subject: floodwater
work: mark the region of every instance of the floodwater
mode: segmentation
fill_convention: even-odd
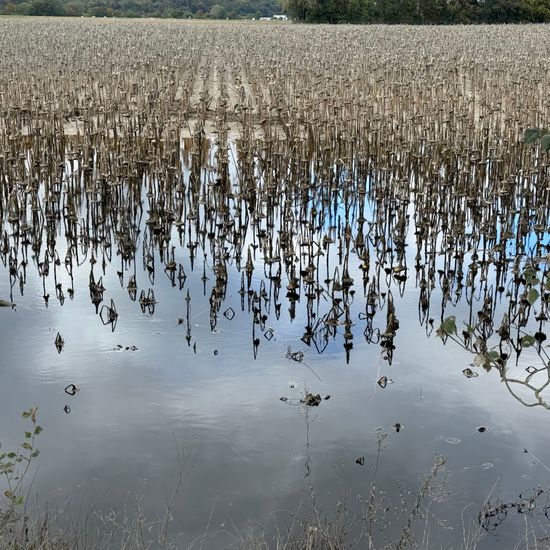
[[[400,283],[382,270],[376,309],[383,312],[368,318],[362,283],[361,261],[352,249],[347,270],[354,281],[346,315],[336,314],[327,290],[307,298],[307,285],[301,282],[296,295],[269,279],[259,238],[249,220],[240,267],[228,246],[223,295],[212,307],[212,290],[221,282],[209,246],[190,248],[192,234],[173,226],[162,258],[146,224],[148,197],[143,193],[135,259],[123,260],[113,239],[111,247],[81,238],[68,267],[64,223],[57,224],[56,245],[60,265],[51,260],[47,277],[39,273],[44,247],[35,261],[30,247],[25,275],[10,276],[9,262],[0,268],[0,297],[17,303],[15,308],[0,308],[1,343],[0,410],[3,449],[14,448],[27,428],[20,411],[35,405],[44,431],[38,439],[39,455],[30,493],[68,517],[89,516],[94,527],[111,513],[132,515],[141,504],[149,521],[154,522],[170,502],[174,517],[168,528],[180,548],[237,548],[252,530],[270,540],[297,515],[304,516],[316,509],[334,521],[337,510],[344,508],[352,539],[362,532],[361,513],[369,499],[372,480],[376,481],[379,517],[372,532],[377,545],[399,541],[436,455],[448,457],[435,487],[421,502],[422,517],[414,518],[414,532],[419,544],[461,547],[468,536],[481,535],[481,548],[510,548],[525,537],[526,524],[540,538],[548,527],[546,491],[550,477],[550,450],[546,436],[550,411],[544,406],[526,406],[537,402],[534,392],[523,386],[502,383],[500,372],[473,366],[474,355],[449,339],[445,344],[435,333],[443,318],[454,314],[458,325],[471,321],[467,290],[442,312],[441,274],[436,275],[427,310],[418,309],[422,295],[415,267],[414,200],[407,208],[410,217],[403,260],[410,276]],[[508,378],[525,378],[525,367],[542,363],[533,346],[508,363]],[[347,207],[343,198],[332,205],[319,235],[337,235]],[[389,347],[381,347],[379,333],[384,331],[390,290],[399,324]],[[319,259],[320,287],[340,261],[336,243]],[[374,223],[374,203],[369,200],[351,212],[350,224],[355,229],[358,217]],[[90,275],[104,287],[97,309],[91,300]],[[506,297],[501,293],[493,306],[497,321],[506,309]],[[19,260],[25,245],[7,225],[11,247],[19,247]],[[316,407],[302,403],[309,393],[322,398]],[[485,295],[476,290],[471,301],[476,312]],[[78,219],[87,220],[87,203],[82,202]],[[137,287],[134,297],[127,287],[133,274]],[[167,255],[179,266],[166,270]],[[55,343],[58,332],[64,343],[58,352]],[[153,289],[154,301],[139,300]],[[377,460],[377,441],[385,446]],[[111,302],[117,315],[108,320]],[[465,376],[469,367],[475,376]]]

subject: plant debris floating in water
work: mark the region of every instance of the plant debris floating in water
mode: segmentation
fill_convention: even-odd
[[[484,530],[492,532],[496,530],[506,519],[509,513],[515,512],[521,514],[534,513],[538,506],[542,507],[542,512],[548,517],[549,510],[546,499],[542,502],[539,501],[543,495],[547,495],[547,490],[539,487],[531,491],[531,494],[522,493],[517,500],[509,502],[503,502],[499,499],[489,499],[480,511],[478,517],[478,523]]]
[[[118,343],[116,347],[111,350],[114,351],[138,351],[137,345],[136,347],[135,345],[129,346],[124,346]]]
[[[293,352],[289,346],[286,356],[287,358],[297,362],[303,362],[304,358],[304,353],[301,351],[297,351]]]
[[[472,369],[468,367],[462,371],[464,375],[466,378],[470,378],[477,377],[478,375],[478,373],[472,370]]]
[[[301,400],[301,402],[308,406],[319,406],[322,400],[321,395],[319,394],[306,393],[305,397]]]

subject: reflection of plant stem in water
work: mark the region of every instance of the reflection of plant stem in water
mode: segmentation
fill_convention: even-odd
[[[301,351],[296,352],[292,352],[291,348],[289,346],[286,354],[286,358],[297,362],[304,365],[305,366],[317,377],[319,381],[321,381],[321,377],[319,376],[317,372],[315,372],[313,368],[307,364],[304,360],[304,355]]]

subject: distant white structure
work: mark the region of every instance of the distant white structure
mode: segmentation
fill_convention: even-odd
[[[278,15],[274,15],[271,17],[261,17],[257,20],[262,21],[270,21],[274,20],[281,21],[288,21],[288,16],[283,14],[276,14]]]

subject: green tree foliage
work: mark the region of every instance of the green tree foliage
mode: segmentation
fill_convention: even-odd
[[[544,22],[550,22],[550,0],[282,0],[284,9],[295,19],[306,22],[324,22],[328,23],[351,22],[374,22],[392,24],[450,24],[487,23]]]
[[[0,14],[89,16],[104,17],[172,17],[179,18],[196,17],[217,19],[222,18],[257,18],[278,13],[282,10],[296,21],[330,23],[450,24],[486,23],[550,22],[550,0],[0,0]]]
[[[546,22],[550,21],[550,0],[523,0],[523,2],[526,7],[525,15],[528,21],[537,23]]]
[[[74,16],[119,17],[161,17],[186,18],[190,17],[219,18],[258,18],[264,16],[269,16],[281,12],[281,7],[278,0],[0,0],[0,15],[38,15],[53,16],[57,15]]]
[[[28,15],[39,16],[58,16],[66,14],[64,8],[59,0],[32,0],[29,6],[28,11]]]

